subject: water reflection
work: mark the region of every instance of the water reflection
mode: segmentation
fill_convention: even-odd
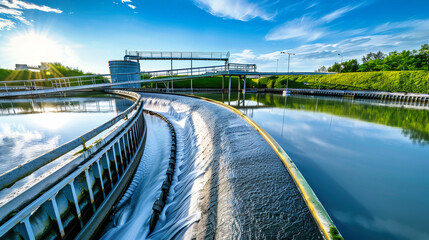
[[[295,109],[302,111],[307,111],[330,114],[329,115],[350,118],[395,127],[401,128],[403,135],[415,142],[424,145],[429,143],[429,123],[428,119],[429,113],[429,105],[420,103],[408,103],[393,101],[387,101],[364,99],[349,99],[330,97],[296,96],[289,96],[286,104],[286,98],[281,95],[250,93],[244,94],[238,93],[237,98],[231,98],[229,105],[233,106],[241,110],[245,114],[252,117],[254,109],[268,108],[272,109],[277,108]],[[205,93],[203,94],[195,94],[224,102],[222,94],[218,93]]]
[[[427,216],[429,212],[429,192],[425,191],[429,183],[429,144],[429,112],[425,106],[417,104],[404,105],[404,103],[320,97],[302,97],[292,96],[286,98],[280,95],[247,93],[231,99],[231,104],[250,117],[270,134],[289,154],[305,177],[339,228],[346,239],[429,239],[429,230],[427,226]],[[205,97],[222,100],[221,94],[204,94]]]
[[[81,94],[77,95],[70,95],[66,97],[26,99],[0,99],[0,172],[6,171],[38,156],[85,133],[107,121],[115,116],[131,105],[132,101],[105,94]]]

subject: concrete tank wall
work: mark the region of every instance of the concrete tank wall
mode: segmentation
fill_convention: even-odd
[[[323,239],[318,227],[296,184],[278,156],[266,140],[249,124],[239,115],[219,105],[193,98],[174,95],[146,93],[141,93],[145,103],[145,108],[162,114],[174,124],[177,140],[177,165],[172,188],[165,210],[166,221],[159,221],[150,239],[167,239],[173,235],[179,239]],[[129,230],[136,231],[133,227]]]
[[[109,61],[109,63],[110,74],[112,74],[111,79],[112,83],[120,82],[137,81],[141,79],[139,74],[140,70],[140,65],[138,62],[119,60],[118,60]],[[136,88],[136,87],[140,88],[142,84],[126,84],[122,85],[114,86],[116,88],[128,88],[132,87]],[[134,73],[136,74],[131,74],[121,75],[125,73]]]

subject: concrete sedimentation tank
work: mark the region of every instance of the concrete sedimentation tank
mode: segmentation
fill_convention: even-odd
[[[114,83],[119,82],[123,82],[136,81],[141,80],[140,75],[140,65],[138,62],[121,60],[111,60],[113,61],[109,61],[109,67],[111,75],[111,82]],[[131,88],[129,87],[140,88],[141,86],[140,82],[135,84],[127,84],[116,86],[114,87],[119,88]],[[134,74],[129,74],[131,73],[136,73]]]
[[[244,115],[223,105],[205,100],[189,97],[169,94],[141,93],[145,109],[158,113],[171,123],[176,141],[174,148],[175,166],[170,188],[165,202],[158,204],[163,198],[163,194],[159,188],[164,186],[164,177],[160,177],[156,185],[155,194],[147,189],[149,185],[145,182],[132,184],[136,191],[129,199],[129,203],[118,208],[114,218],[115,227],[111,229],[103,236],[102,240],[133,239],[146,235],[148,239],[329,239],[334,239],[329,233],[330,228],[335,226],[310,187],[291,160],[284,151],[277,153],[282,148],[270,139],[265,137],[266,133],[246,120]],[[159,219],[151,231],[147,230],[153,215],[152,210],[159,213]],[[154,197],[150,203],[154,202],[153,207],[144,200],[149,195]],[[149,147],[153,144],[149,138]]]

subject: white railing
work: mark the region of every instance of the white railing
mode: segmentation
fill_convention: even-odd
[[[165,70],[151,71],[135,72],[135,73],[87,75],[82,76],[66,77],[43,79],[26,80],[6,81],[0,81],[0,89],[3,93],[0,92],[0,97],[20,95],[15,92],[25,92],[25,95],[49,93],[94,88],[100,87],[107,88],[109,87],[147,82],[152,82],[169,81],[168,77],[172,78],[174,77],[178,80],[185,80],[191,77],[198,77],[235,74],[240,74],[252,72],[256,72],[256,64],[241,64],[229,63],[231,64],[213,66],[190,68],[173,69]],[[116,77],[124,75],[128,77],[129,81],[120,82],[116,81]],[[141,76],[141,80],[130,80],[137,74]],[[160,78],[165,77],[165,79]]]
[[[229,60],[230,52],[176,52],[170,51],[172,52],[164,51],[126,51],[125,56],[126,59],[193,59],[197,60],[199,59],[208,60],[212,59],[221,60]]]
[[[135,104],[112,120],[114,122],[120,119],[125,119],[124,123],[110,132],[93,146],[47,177],[42,179],[11,200],[0,208],[0,239],[39,239],[56,238],[77,239],[86,238],[95,232],[96,228],[108,214],[113,204],[118,198],[129,181],[141,155],[146,135],[146,126],[143,114],[143,102],[139,94],[115,90],[115,93],[125,95],[136,100]],[[1,187],[7,187],[67,152],[71,151],[81,144],[85,148],[85,141],[99,133],[100,129],[113,125],[110,121],[80,137],[67,143],[48,153],[28,163],[28,167],[22,167],[0,175],[2,180]]]

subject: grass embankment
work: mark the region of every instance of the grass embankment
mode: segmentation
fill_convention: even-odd
[[[92,73],[85,73],[81,70],[68,67],[62,65],[58,63],[49,63],[47,65],[48,69],[39,71],[19,70],[0,69],[0,82],[3,81],[27,80],[36,79],[44,79],[62,77],[68,77],[88,75],[95,75]],[[38,86],[50,86],[50,82],[39,82]],[[70,80],[70,86],[78,86],[77,80]],[[105,79],[99,76],[96,80],[97,83],[105,82]],[[8,86],[18,85],[22,85],[22,83],[18,83],[16,84],[12,83],[8,83]],[[92,84],[92,80],[87,82],[83,82],[83,84]],[[91,78],[83,78],[80,80],[84,81],[87,80],[91,80]]]
[[[352,90],[370,90],[379,91],[402,92],[425,93],[429,93],[429,71],[381,71],[379,72],[366,72],[344,73],[328,75],[288,76],[275,76],[258,79],[253,79],[247,78],[247,88],[286,88],[287,78],[289,78],[289,88],[307,88],[318,89],[320,84],[321,89]],[[194,79],[193,84],[194,88],[222,88],[222,76],[213,77]],[[190,88],[190,80],[184,81],[174,81],[174,88]],[[237,88],[237,83],[238,77],[233,76],[232,79],[232,88]],[[154,83],[143,84],[143,87],[155,87]],[[229,79],[225,77],[225,88],[228,88],[228,83]],[[158,87],[164,87],[163,84],[158,84]],[[241,82],[241,88],[243,88],[243,79]]]
[[[214,76],[216,77],[198,78],[194,79],[193,82],[193,88],[222,88],[222,76]],[[191,80],[177,81],[178,80],[174,81],[174,88],[190,88],[191,86]],[[250,79],[248,78],[246,82],[246,86],[249,88],[258,86],[258,79]],[[231,87],[233,88],[237,88],[238,84],[238,77],[234,75],[231,79]],[[154,88],[155,88],[155,83],[147,83],[142,85],[143,87]],[[228,88],[229,84],[229,78],[225,76],[225,88]],[[160,83],[158,83],[158,88],[165,88],[164,84]],[[244,81],[242,79],[241,84],[241,88],[243,88]],[[161,77],[164,78],[166,77]]]
[[[382,71],[378,72],[364,72],[346,73],[327,75],[297,76],[289,76],[289,88],[307,88],[318,89],[320,84],[321,89],[354,90],[369,90],[380,91],[401,92],[424,93],[429,93],[429,71]],[[272,76],[274,77],[262,78],[259,84],[261,88],[285,88],[288,76]]]

